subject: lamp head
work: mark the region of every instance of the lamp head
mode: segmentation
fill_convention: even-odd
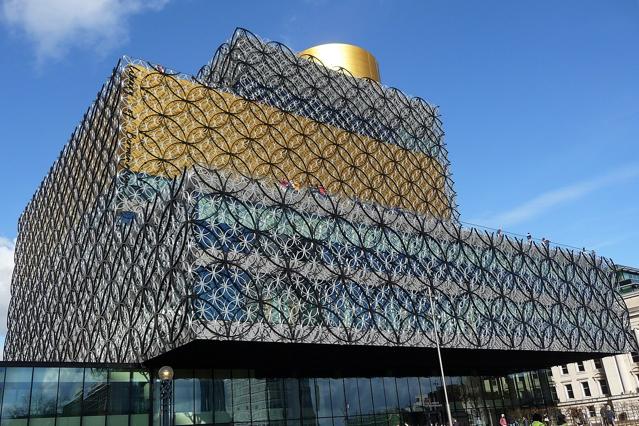
[[[172,380],[174,375],[174,373],[173,369],[169,366],[164,366],[160,368],[158,372],[158,376],[160,380]]]

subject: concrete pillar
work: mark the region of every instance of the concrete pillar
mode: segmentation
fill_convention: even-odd
[[[631,366],[632,360],[630,354],[622,354],[614,357],[618,368],[624,390],[624,394],[636,393],[637,389],[636,381],[631,372]]]
[[[608,383],[610,394],[612,396],[620,395],[625,392],[624,386],[621,378],[619,369],[617,365],[615,356],[611,356],[602,359],[602,363],[604,368],[606,378]]]

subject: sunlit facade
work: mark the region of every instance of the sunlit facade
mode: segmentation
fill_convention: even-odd
[[[174,367],[172,421],[177,424],[427,424],[444,422],[444,386],[438,360],[443,360],[451,411],[460,424],[492,424],[500,410],[514,418],[555,404],[545,369],[556,363],[625,352],[631,343],[628,314],[617,288],[614,262],[589,253],[461,226],[443,132],[436,107],[379,83],[379,67],[370,53],[350,45],[329,45],[349,61],[327,67],[307,50],[298,56],[279,43],[266,42],[244,30],[237,30],[195,77],[178,73],[161,66],[125,58],[119,63],[20,219],[5,358],[20,363],[54,363],[59,367],[103,365],[107,389],[117,365],[138,365],[149,382],[148,413],[156,413],[159,388],[153,378],[161,364]],[[107,395],[100,414],[109,426],[111,398]],[[80,411],[81,424],[93,422]],[[135,424],[130,410],[126,421]]]
[[[619,420],[636,422],[639,418],[639,353],[635,347],[631,352],[617,355],[558,365],[551,368],[552,378],[558,399],[558,406],[571,413],[572,417],[584,423],[603,423],[602,412],[609,405],[617,415]],[[639,269],[633,267],[618,265],[617,270],[620,292],[629,311],[631,328],[635,337],[639,336]]]

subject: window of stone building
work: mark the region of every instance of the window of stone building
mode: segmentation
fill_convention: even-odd
[[[566,365],[561,365],[561,370],[562,374],[568,374],[568,366]]]
[[[568,399],[574,399],[574,392],[571,384],[567,384],[566,386],[565,384],[566,395]]]
[[[589,417],[596,417],[596,410],[594,405],[590,405],[592,406],[588,406]]]
[[[603,368],[602,359],[598,358],[600,359],[594,359],[594,365],[596,369],[601,369]]]
[[[584,396],[587,397],[588,397],[592,396],[588,381],[583,381],[585,382],[581,382],[581,384]]]
[[[599,383],[602,395],[603,396],[609,396],[609,389],[608,384],[606,379],[605,378],[603,379],[599,379]]]
[[[586,371],[585,370],[585,367],[583,361],[582,363],[581,361],[576,363],[577,367],[577,371],[582,372]]]

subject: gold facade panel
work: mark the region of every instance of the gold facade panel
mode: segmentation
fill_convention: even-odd
[[[322,65],[334,69],[343,68],[349,71],[354,77],[361,78],[368,78],[380,82],[380,76],[378,64],[376,60],[372,54],[363,48],[354,45],[339,43],[330,43],[312,47],[300,52],[298,56],[303,57],[306,55],[319,59]]]
[[[275,183],[286,181],[296,188],[322,188],[328,192],[392,207],[403,208],[448,219],[452,211],[444,191],[445,178],[442,166],[429,156],[288,113],[267,105],[245,100],[234,95],[202,86],[198,83],[170,76],[138,66],[131,66],[128,72],[129,95],[126,100],[129,119],[124,124],[129,141],[125,167],[132,171],[173,178],[195,164],[238,173],[249,178],[266,180]]]

